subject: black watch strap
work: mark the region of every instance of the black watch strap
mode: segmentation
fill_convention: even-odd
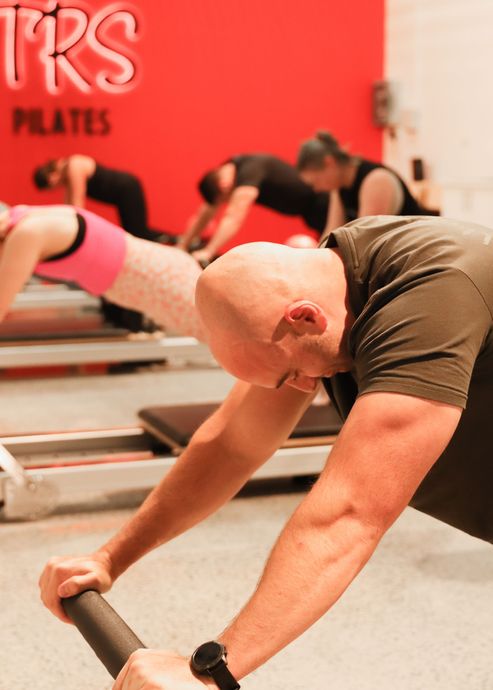
[[[229,670],[227,665],[224,660],[221,660],[214,668],[209,670],[209,674],[213,679],[220,690],[237,690],[241,687]]]

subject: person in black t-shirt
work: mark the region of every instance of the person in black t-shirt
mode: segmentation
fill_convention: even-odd
[[[421,206],[397,173],[382,164],[351,155],[341,147],[336,139],[326,131],[318,131],[314,138],[304,142],[300,148],[297,165],[302,179],[316,190],[330,192],[330,206],[324,236],[336,228],[355,218],[373,215],[435,215]]]
[[[227,204],[227,208],[216,232],[205,248],[192,252],[196,259],[207,264],[217,254],[219,249],[235,235],[246,218],[251,207],[255,203],[266,207],[285,215],[301,217],[307,226],[321,233],[324,228],[328,210],[328,193],[316,193],[310,186],[303,182],[295,168],[283,160],[267,154],[236,155],[217,168],[206,173],[199,182],[199,190],[205,202],[193,218],[178,243],[179,248],[187,250],[192,242],[216,215],[223,204]]]
[[[238,681],[261,666],[328,612],[372,556],[384,535],[408,504],[474,536],[493,543],[493,438],[490,419],[493,400],[493,230],[469,223],[440,218],[379,216],[359,219],[332,232],[321,249],[292,249],[275,243],[250,243],[233,249],[204,270],[197,283],[195,304],[212,354],[228,372],[239,379],[219,409],[203,423],[173,467],[135,515],[116,535],[89,555],[51,559],[40,579],[43,603],[56,615],[67,621],[60,600],[90,587],[103,592],[139,558],[201,522],[229,500],[289,437],[322,381],[345,422],[315,484],[293,512],[278,538],[252,595],[217,640],[226,649],[229,672]],[[129,686],[204,690],[200,680],[189,676],[189,658],[161,651],[142,654],[138,663],[130,663],[120,675]],[[233,556],[224,570],[235,573]],[[451,618],[447,610],[442,624],[449,625]]]

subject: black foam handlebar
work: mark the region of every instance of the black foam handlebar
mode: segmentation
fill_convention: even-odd
[[[125,622],[99,593],[93,590],[88,590],[72,597],[62,599],[63,608],[113,678],[116,678],[131,654],[135,651],[145,647]]]

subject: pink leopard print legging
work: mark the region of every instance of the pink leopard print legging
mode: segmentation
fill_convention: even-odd
[[[177,334],[196,337],[203,340],[202,330],[194,302],[195,286],[201,271],[200,265],[188,254],[176,248],[148,241],[127,235],[126,240],[127,245],[124,263],[113,284],[103,295],[106,299],[121,306],[142,312],[166,330]]]

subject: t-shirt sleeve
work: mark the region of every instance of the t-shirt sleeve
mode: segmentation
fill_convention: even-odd
[[[242,162],[238,165],[235,183],[235,187],[246,186],[253,186],[259,189],[265,177],[265,167],[260,160],[254,158]]]
[[[479,291],[467,276],[459,271],[450,270],[424,277],[389,298],[383,298],[377,293],[372,297],[355,324],[350,338],[354,354],[359,395],[378,391],[402,393],[455,405],[465,408],[472,372],[491,327],[491,315]]]

